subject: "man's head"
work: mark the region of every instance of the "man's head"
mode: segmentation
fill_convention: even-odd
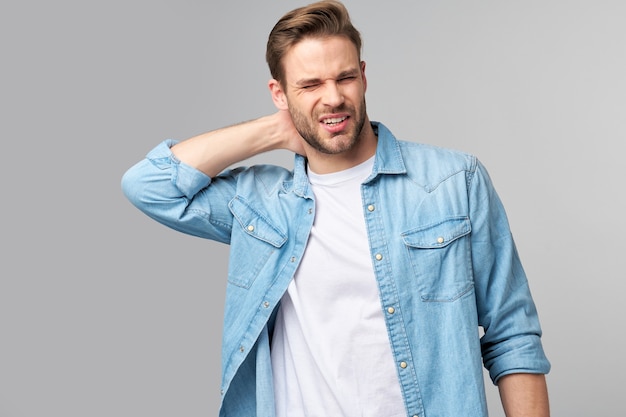
[[[288,12],[275,26],[268,41],[267,59],[273,78],[269,83],[273,101],[279,110],[288,110],[295,129],[302,137],[309,164],[314,171],[319,173],[335,171],[348,168],[362,162],[375,153],[376,137],[369,123],[366,111],[365,95],[367,84],[365,73],[365,63],[360,58],[361,41],[359,33],[351,23],[346,8],[338,1],[323,1]]]
[[[352,24],[347,10],[340,2],[332,0],[318,2],[293,10],[285,15],[279,20],[270,33],[267,45],[266,58],[272,77],[283,85],[284,79],[283,57],[293,46],[306,38],[320,38],[334,36],[346,37],[355,46],[360,61],[361,43],[360,33]]]

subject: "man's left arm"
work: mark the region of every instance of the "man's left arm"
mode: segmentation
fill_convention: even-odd
[[[504,411],[507,417],[550,417],[548,394],[545,375],[539,374],[517,373],[519,374],[511,374],[501,377],[498,382],[498,386]]]
[[[498,385],[503,407],[507,417],[549,417],[549,405],[545,374],[549,372],[550,364],[544,353],[541,341],[542,334],[537,312],[523,267],[516,249],[504,208],[484,167],[478,162],[471,179],[470,196],[470,213],[472,221],[472,262],[475,280],[475,290],[478,312],[479,324],[484,330],[481,343],[484,366],[489,370],[491,379]]]

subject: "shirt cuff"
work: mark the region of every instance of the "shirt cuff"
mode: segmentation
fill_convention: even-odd
[[[180,161],[171,151],[171,147],[180,142],[172,139],[167,139],[158,145],[151,151],[145,157],[157,166],[161,166],[165,165],[171,167],[171,181],[187,198],[191,199],[201,190],[206,187],[211,183],[211,178],[206,174],[195,168]]]

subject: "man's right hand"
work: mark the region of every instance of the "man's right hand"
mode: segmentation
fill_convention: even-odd
[[[306,156],[305,144],[304,140],[294,126],[290,113],[286,110],[280,110],[272,116],[275,117],[278,124],[281,128],[281,134],[283,138],[283,143],[282,148],[304,156]]]

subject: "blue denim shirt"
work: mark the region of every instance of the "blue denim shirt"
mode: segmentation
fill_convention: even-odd
[[[372,123],[379,138],[372,175],[361,185],[362,207],[369,238],[370,254],[408,416],[435,417],[466,416],[487,416],[482,367],[486,367],[495,384],[501,376],[513,373],[547,373],[551,367],[542,350],[539,320],[502,205],[483,166],[471,155],[421,144],[397,140],[383,124]],[[269,345],[274,314],[302,258],[315,214],[315,201],[306,176],[306,159],[296,154],[294,171],[268,165],[232,169],[212,178],[178,161],[168,149],[176,142],[169,140],[160,144],[123,176],[122,187],[128,199],[150,217],[178,231],[230,244],[230,252],[222,350],[222,399],[220,417],[275,416]]]

